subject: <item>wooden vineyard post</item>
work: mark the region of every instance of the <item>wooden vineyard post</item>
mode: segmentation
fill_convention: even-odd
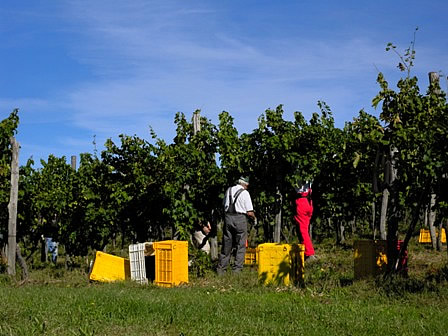
[[[435,221],[436,217],[436,213],[433,207],[436,202],[436,194],[432,192],[430,202],[427,209],[428,226],[430,231],[431,240],[432,248],[440,251],[441,247],[441,241],[440,243],[441,235],[441,230],[439,230],[439,234],[437,238],[436,234]],[[435,72],[428,72],[429,80],[431,90],[433,85],[439,85],[439,73]],[[437,87],[434,92],[438,94],[441,92]]]
[[[19,145],[17,141],[13,136],[10,139],[12,150],[11,173],[11,181],[10,198],[8,206],[9,217],[8,224],[8,243],[7,256],[8,264],[7,271],[9,275],[16,275],[16,244],[17,216],[18,191],[19,173],[18,161],[19,149]]]

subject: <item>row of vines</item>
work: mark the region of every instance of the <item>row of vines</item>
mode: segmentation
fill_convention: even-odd
[[[217,126],[197,111],[193,115],[199,119],[199,128],[182,113],[177,113],[174,120],[176,135],[171,144],[161,139],[152,131],[148,140],[136,136],[120,135],[118,143],[108,139],[101,153],[84,153],[79,155],[79,166],[76,170],[65,158],[51,155],[36,170],[31,159],[20,170],[17,237],[28,259],[38,251],[42,235],[52,237],[63,245],[68,256],[84,256],[93,250],[103,250],[110,244],[124,247],[131,243],[172,238],[187,239],[197,222],[210,221],[216,230],[222,218],[222,197],[226,188],[242,174],[251,176],[250,190],[258,220],[251,229],[251,244],[272,241],[292,241],[295,235],[292,219],[292,203],[295,185],[304,180],[313,180],[315,212],[313,219],[313,239],[335,238],[340,244],[347,235],[384,238],[397,239],[399,235],[413,235],[430,203],[437,216],[436,223],[443,223],[448,213],[448,112],[445,93],[441,90],[437,81],[431,83],[425,93],[420,91],[417,79],[409,74],[397,83],[397,90],[392,90],[381,74],[377,77],[381,89],[373,101],[373,106],[381,110],[379,118],[362,111],[342,129],[335,127],[332,110],[323,102],[318,102],[319,111],[306,120],[301,112],[295,112],[291,121],[285,119],[282,106],[267,110],[259,116],[258,125],[251,133],[239,134],[229,112],[221,112]],[[0,244],[5,246],[7,236],[10,150],[9,139],[18,131],[19,115],[16,109],[1,123],[0,144]],[[411,67],[412,56],[404,64]]]

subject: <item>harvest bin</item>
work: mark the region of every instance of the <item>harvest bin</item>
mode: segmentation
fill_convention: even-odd
[[[373,276],[376,276],[385,272],[387,265],[387,241],[383,240],[356,240],[354,243],[354,279],[360,279]],[[399,267],[402,272],[407,273],[407,251],[405,251],[403,256],[399,262]],[[397,246],[398,251],[401,248],[403,241],[399,239]]]
[[[265,243],[260,245],[257,247],[258,253],[258,278],[260,282],[264,284],[287,285],[293,284],[295,285],[303,282],[304,274],[304,244],[289,244]]]
[[[257,249],[255,248],[246,248],[245,259],[244,265],[253,265],[257,264]]]
[[[419,243],[431,243],[430,229],[421,229],[420,232],[419,239]],[[446,243],[446,235],[445,230],[443,227],[441,231],[442,232],[441,241],[441,243]],[[437,237],[438,236],[438,232],[436,232]]]
[[[149,280],[153,281],[155,278],[155,255],[153,246],[153,242],[147,242],[141,243],[133,244],[129,246],[130,272],[132,280],[139,282],[142,284],[147,284]]]
[[[372,276],[376,276],[382,273],[386,270],[387,264],[387,242],[384,240],[356,240],[354,243],[354,278],[359,279],[368,277]]]
[[[184,283],[188,283],[188,241],[168,240],[166,241],[154,242],[153,247],[155,251],[155,283],[160,286],[167,287],[172,287]]]
[[[119,280],[124,280],[130,278],[130,265],[129,260],[124,258],[98,251],[97,250],[94,262],[91,271],[89,275],[89,279],[95,281],[107,282]]]

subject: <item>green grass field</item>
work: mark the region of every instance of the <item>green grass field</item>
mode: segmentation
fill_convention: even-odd
[[[89,283],[85,271],[65,271],[62,266],[33,271],[27,283],[21,283],[4,275],[0,277],[0,335],[385,335],[448,335],[448,288],[447,253],[432,251],[425,247],[414,245],[409,248],[409,278],[383,282],[380,278],[353,282],[353,251],[349,248],[334,247],[330,245],[318,245],[316,250],[320,256],[319,261],[306,267],[305,276],[306,288],[263,286],[259,284],[256,269],[248,266],[240,276],[227,275],[219,278],[210,272],[204,277],[191,279],[189,284],[176,288],[161,288],[151,285],[143,286],[132,282],[108,283]]]

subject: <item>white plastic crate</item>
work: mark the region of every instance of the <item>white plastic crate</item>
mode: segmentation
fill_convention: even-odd
[[[145,256],[150,255],[152,248],[152,243],[145,242],[147,243],[141,243],[133,244],[129,246],[129,253],[130,267],[131,279],[138,282],[142,284],[147,284],[148,282],[146,266],[145,261]]]

